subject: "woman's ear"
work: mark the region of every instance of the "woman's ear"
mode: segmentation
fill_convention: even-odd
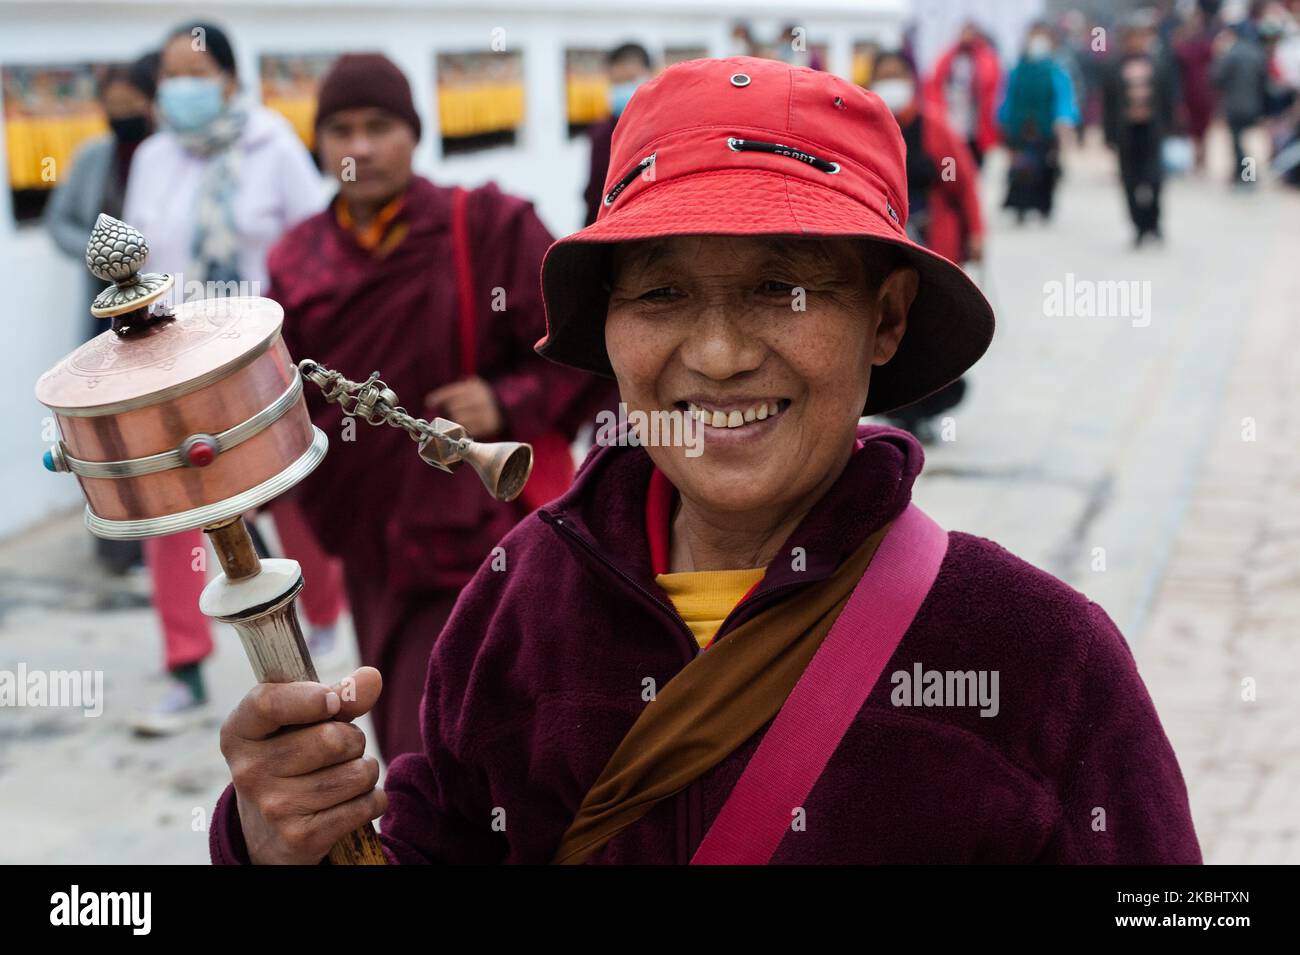
[[[919,288],[919,274],[911,265],[902,264],[893,268],[880,284],[877,291],[877,325],[874,344],[873,365],[884,365],[893,357],[906,330],[908,312]]]

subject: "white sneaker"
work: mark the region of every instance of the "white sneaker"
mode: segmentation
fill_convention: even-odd
[[[155,705],[149,708],[135,710],[128,723],[137,734],[145,736],[168,736],[182,732],[198,724],[208,713],[208,704],[196,698],[187,684],[173,679],[172,685]]]

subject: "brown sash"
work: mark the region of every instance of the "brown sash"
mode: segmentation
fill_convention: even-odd
[[[574,820],[563,837],[552,863],[577,864],[584,862],[618,832],[637,821],[661,800],[676,794],[721,761],[775,717],[851,595],[888,530],[888,524],[874,532],[829,578],[809,586],[794,600],[784,600],[736,628],[684,667],[642,711],[585,797]]]

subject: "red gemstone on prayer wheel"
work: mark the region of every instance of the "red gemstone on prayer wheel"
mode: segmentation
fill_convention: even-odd
[[[187,453],[188,464],[192,467],[206,467],[214,461],[216,456],[215,448],[207,442],[199,441],[190,446]]]

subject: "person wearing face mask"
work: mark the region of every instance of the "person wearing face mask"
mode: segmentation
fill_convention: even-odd
[[[591,143],[590,175],[584,194],[586,209],[584,226],[594,222],[600,209],[603,196],[603,185],[608,169],[612,136],[615,125],[637,88],[653,75],[651,57],[645,47],[637,43],[629,42],[618,46],[607,55],[607,69],[610,87],[609,101],[610,115],[607,119],[591,127],[588,133]]]
[[[225,32],[210,23],[196,22],[178,27],[167,36],[160,53],[156,109],[160,131],[139,147],[128,179],[122,218],[149,238],[149,269],[175,275],[175,300],[267,293],[267,252],[286,230],[324,206],[324,183],[309,154],[288,122],[276,113],[240,98],[235,52]],[[130,722],[137,733],[164,736],[187,728],[201,720],[207,700],[200,665],[213,649],[210,623],[197,606],[207,576],[203,532],[196,530],[145,541],[144,550],[153,583],[154,604],[160,616],[170,685],[158,702],[137,712]],[[309,645],[318,657],[332,649],[334,628],[342,609],[341,570],[323,554],[292,500],[281,499],[270,506],[284,551],[302,564],[310,585],[303,592],[303,611],[309,625]]]
[[[100,211],[120,218],[128,174],[138,146],[153,130],[151,106],[155,93],[159,55],[155,52],[143,56],[129,65],[111,67],[99,81],[99,99],[109,125],[109,134],[89,141],[80,147],[67,174],[59,178],[46,210],[45,221],[54,242],[67,255],[79,263],[84,262],[87,239]],[[103,283],[85,271],[89,300],[100,291]],[[86,315],[85,320],[89,338],[103,330],[103,323]]]
[[[266,284],[266,256],[271,246],[287,228],[320,209],[325,201],[324,183],[290,124],[275,112],[241,98],[234,50],[226,34],[213,24],[193,23],[174,29],[162,49],[156,107],[161,127],[159,135],[141,149],[127,189],[126,220],[150,238],[150,268],[182,274],[186,283],[241,282]]]
[[[127,177],[138,146],[152,131],[151,103],[155,92],[158,53],[149,53],[128,66],[116,66],[108,70],[99,82],[99,98],[109,124],[110,134],[89,141],[78,150],[68,173],[60,178],[46,208],[45,221],[51,237],[62,252],[78,263],[78,268],[87,282],[83,301],[91,301],[104,284],[83,268],[88,237],[100,211],[120,218]],[[96,554],[102,566],[114,575],[121,575],[140,563],[142,556],[141,543],[134,541],[113,541],[95,537]],[[81,319],[87,339],[102,332],[105,324],[82,309]]]
[[[898,122],[906,148],[906,170],[908,193],[907,233],[914,241],[959,264],[982,261],[984,229],[978,193],[979,171],[965,142],[938,114],[918,101],[915,65],[903,51],[886,51],[877,56],[871,88],[884,102]],[[965,394],[966,381],[959,378],[939,391],[892,413],[888,419],[928,444],[934,437],[933,419],[959,404]]]
[[[1001,81],[1001,69],[997,54],[976,23],[968,22],[963,26],[957,43],[941,54],[926,85],[925,97],[934,115],[941,117],[965,140],[978,166],[982,164],[984,154],[997,143],[999,136],[994,114],[996,98]]]
[[[954,262],[982,261],[984,229],[978,194],[978,169],[964,141],[947,123],[917,98],[917,73],[911,59],[901,51],[885,51],[877,57],[871,89],[886,103],[898,122],[907,148],[907,170],[909,193],[908,227],[914,239]]]
[[[1054,192],[1060,173],[1060,130],[1078,125],[1079,115],[1069,74],[1052,57],[1054,42],[1049,28],[1042,23],[1030,27],[1022,56],[1008,78],[1006,94],[997,116],[1011,155],[1007,193],[1003,206],[1016,212],[1017,220],[1022,222],[1029,211],[1036,210],[1047,220],[1051,216]]]

